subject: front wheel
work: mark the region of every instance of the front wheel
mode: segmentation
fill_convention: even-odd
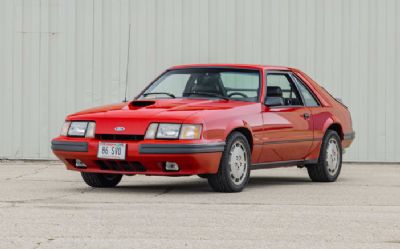
[[[121,181],[122,177],[122,175],[118,174],[109,174],[93,173],[81,172],[81,175],[86,184],[92,187],[101,188],[109,188],[114,187]]]
[[[239,192],[243,190],[247,183],[249,179],[250,175],[250,171],[251,153],[249,144],[246,138],[242,133],[238,132],[234,132],[230,134],[226,142],[226,146],[222,156],[220,165],[217,174],[213,174],[208,176],[208,181],[213,190],[219,192]]]
[[[319,159],[317,164],[307,165],[308,174],[312,181],[319,182],[332,182],[336,181],[340,173],[342,165],[342,153],[341,140],[337,132],[332,130],[328,130],[325,135],[322,142],[320,154]]]

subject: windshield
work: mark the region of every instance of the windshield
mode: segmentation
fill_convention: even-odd
[[[259,98],[260,78],[258,70],[237,69],[217,68],[194,68],[190,69],[180,69],[168,71],[150,85],[140,97],[142,99],[178,98],[220,98],[256,102]]]

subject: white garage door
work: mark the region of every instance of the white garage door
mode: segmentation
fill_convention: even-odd
[[[62,0],[2,0],[0,6],[0,157],[45,159],[53,157],[49,148],[49,140],[58,133],[65,115],[86,107],[123,100],[128,23],[132,23],[131,56],[129,97],[135,96],[150,80],[167,67],[175,64],[212,62],[287,65],[302,69],[343,101],[350,107],[357,136],[356,141],[344,158],[348,161],[367,161],[400,162],[400,133],[396,131],[400,124],[399,92],[400,84],[397,76],[400,66],[400,2],[395,0],[324,0],[170,0],[112,1]]]

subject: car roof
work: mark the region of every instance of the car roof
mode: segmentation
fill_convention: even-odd
[[[292,68],[281,66],[261,65],[255,64],[187,64],[183,65],[179,65],[175,66],[169,68],[169,70],[175,69],[194,68],[204,68],[213,67],[217,68],[226,67],[250,69],[257,69],[276,70],[291,70]]]

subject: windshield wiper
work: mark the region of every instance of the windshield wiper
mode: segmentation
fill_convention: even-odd
[[[166,95],[172,98],[176,98],[175,95],[167,92],[151,92],[147,93],[144,93],[143,96],[146,97],[149,95]]]
[[[184,92],[183,95],[201,95],[206,96],[215,97],[227,100],[229,100],[229,98],[225,96],[219,94],[206,92],[200,92],[194,91],[192,92]]]

